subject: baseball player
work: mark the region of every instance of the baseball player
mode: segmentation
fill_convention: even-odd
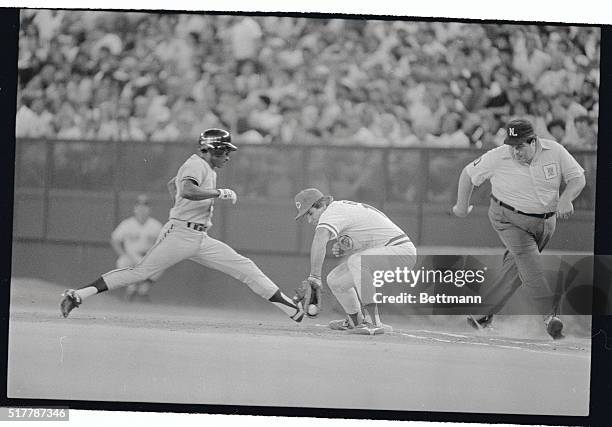
[[[329,327],[335,330],[345,330],[353,333],[369,335],[380,334],[393,329],[380,321],[377,305],[374,301],[374,288],[371,284],[362,284],[362,272],[371,278],[376,262],[385,263],[384,257],[368,258],[368,262],[362,263],[363,256],[373,255],[393,257],[393,263],[412,268],[416,263],[416,249],[408,236],[383,213],[371,206],[347,200],[333,201],[333,197],[324,195],[321,191],[315,188],[307,188],[298,193],[295,197],[297,212],[296,221],[303,217],[316,227],[311,249],[310,273],[298,293],[298,300],[305,294],[310,294],[308,287],[312,288],[312,294],[317,294],[316,303],[320,305],[321,273],[328,240],[335,239],[331,252],[337,257],[346,256],[345,260],[331,271],[326,278],[328,286],[346,313],[348,318],[330,322]]]
[[[507,301],[522,284],[539,314],[543,314],[547,332],[554,339],[563,338],[563,324],[557,316],[558,306],[554,292],[547,282],[539,255],[555,231],[556,217],[566,218],[574,213],[572,202],[585,186],[584,170],[562,145],[554,141],[538,137],[535,133],[532,124],[524,119],[515,119],[507,122],[505,144],[487,152],[464,168],[459,178],[457,200],[452,210],[459,217],[466,217],[472,210],[469,200],[474,187],[489,179],[492,187],[489,215],[490,222],[506,248],[500,275],[482,298],[492,304],[488,314],[478,319],[468,316],[468,324],[477,329],[490,326],[494,314],[498,313]],[[562,180],[567,184],[563,192],[559,197],[559,190]]]
[[[144,194],[140,194],[132,211],[134,215],[122,221],[113,232],[111,236],[111,244],[118,256],[116,267],[119,269],[132,266],[141,261],[145,254],[154,244],[162,228],[162,224],[154,218],[150,217],[150,209],[148,197]],[[157,280],[160,274],[159,274],[146,279],[142,282],[128,285],[126,289],[126,298],[131,301],[136,297],[147,300],[149,291],[153,282]]]
[[[174,206],[170,209],[169,220],[163,227],[155,244],[135,266],[118,269],[105,273],[90,284],[78,289],[68,289],[63,293],[60,305],[62,315],[66,318],[73,309],[80,306],[84,299],[105,291],[127,286],[156,276],[169,267],[185,259],[190,259],[202,265],[222,271],[243,282],[253,291],[270,302],[297,322],[301,321],[304,315],[301,303],[296,303],[289,298],[249,259],[239,254],[226,244],[208,236],[207,231],[212,225],[212,221],[214,199],[230,200],[234,205],[238,199],[236,193],[230,189],[217,189],[215,169],[223,167],[230,159],[230,154],[238,149],[231,142],[231,136],[228,131],[220,129],[209,129],[200,135],[198,142],[198,152],[187,159],[179,169],[174,180],[176,190]]]

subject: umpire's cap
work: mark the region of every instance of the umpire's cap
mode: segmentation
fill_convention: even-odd
[[[522,143],[527,141],[532,138],[536,136],[531,122],[525,119],[518,118],[509,121],[506,126],[506,131],[507,135],[504,141],[504,144],[514,146],[520,145]]]
[[[304,216],[313,205],[320,200],[327,197],[330,201],[334,199],[330,196],[326,196],[319,190],[315,188],[308,188],[301,191],[296,195],[294,199],[296,207],[298,211],[295,220],[297,220]]]
[[[216,150],[229,151],[236,151],[237,147],[231,143],[231,134],[227,130],[215,128],[211,128],[206,130],[199,135],[198,144],[200,151]]]

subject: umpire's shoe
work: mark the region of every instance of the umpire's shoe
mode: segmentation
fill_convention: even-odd
[[[467,323],[473,328],[477,330],[482,330],[482,329],[490,327],[491,324],[493,320],[493,315],[487,315],[477,319],[473,316],[468,316],[467,319]]]
[[[289,317],[296,322],[301,322],[304,317],[305,313],[304,309],[303,308],[303,302],[299,301],[295,303],[297,307],[296,309],[296,313],[293,315]]]
[[[62,295],[62,299],[60,305],[61,312],[64,318],[68,317],[69,313],[75,308],[79,307],[83,301],[81,299],[74,289],[66,289]]]
[[[545,321],[546,329],[548,334],[555,340],[563,339],[565,337],[562,332],[564,326],[562,322],[558,317],[554,316],[549,316]]]

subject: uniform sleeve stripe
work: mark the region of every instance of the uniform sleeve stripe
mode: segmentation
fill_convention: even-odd
[[[569,180],[574,178],[579,177],[584,175],[584,171],[581,171],[577,170],[569,173],[564,177],[565,180]]]
[[[327,229],[333,233],[334,237],[339,235],[339,233],[337,229],[332,225],[327,223],[319,223],[316,228],[321,227],[325,228]]]
[[[190,176],[186,176],[181,179],[181,181],[183,181],[188,180],[193,181],[199,185],[199,180],[194,177]]]

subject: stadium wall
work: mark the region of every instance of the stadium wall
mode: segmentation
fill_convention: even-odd
[[[79,286],[88,283],[101,274],[114,268],[116,257],[109,243],[115,215],[122,217],[129,215],[134,198],[132,194],[92,193],[76,194],[72,191],[52,190],[47,207],[41,200],[42,194],[20,192],[16,195],[12,263],[12,277],[37,278],[67,287]],[[309,263],[308,253],[313,233],[308,224],[295,222],[293,204],[276,201],[241,199],[239,206],[234,207],[221,204],[215,213],[215,225],[210,232],[210,236],[224,240],[241,253],[253,259],[268,276],[290,295],[301,279],[308,273]],[[483,248],[501,246],[488,223],[485,206],[478,206],[469,218],[459,221],[434,205],[420,208],[390,205],[385,211],[416,241],[421,240],[421,247],[437,247],[437,253],[444,253],[445,246],[452,255],[452,246],[464,247],[463,252],[482,253]],[[255,309],[268,309],[263,301],[235,280],[221,273],[206,269],[188,260],[168,269],[154,288],[151,296],[154,300],[177,305],[245,307]],[[593,231],[591,212],[579,212],[569,221],[559,221],[558,229],[548,249],[559,249],[570,252],[592,252]],[[152,196],[153,214],[162,220],[169,205],[169,196],[161,194]],[[338,260],[330,259],[326,262],[326,272],[334,267]],[[490,265],[491,271],[500,265]],[[327,301],[336,301],[331,295]]]
[[[14,207],[14,227],[13,238],[18,241],[25,240],[57,241],[84,245],[89,243],[108,246],[110,234],[120,219],[130,216],[136,193],[94,192],[67,190],[50,190],[46,199],[43,190],[24,190],[16,191]],[[308,224],[294,222],[295,208],[291,200],[277,200],[241,198],[238,205],[230,206],[220,202],[215,205],[214,225],[209,234],[224,241],[237,249],[266,254],[304,254],[308,252],[313,233]],[[386,214],[408,233],[414,242],[422,246],[501,247],[497,236],[489,225],[486,206],[477,206],[469,217],[460,220],[451,215],[448,207],[437,204],[425,204],[417,206],[402,204],[389,204],[382,207]],[[593,248],[594,230],[594,212],[580,210],[570,219],[557,221],[557,231],[548,245],[548,249],[591,252]],[[167,194],[152,194],[151,199],[153,216],[164,222],[170,207],[170,200]]]

